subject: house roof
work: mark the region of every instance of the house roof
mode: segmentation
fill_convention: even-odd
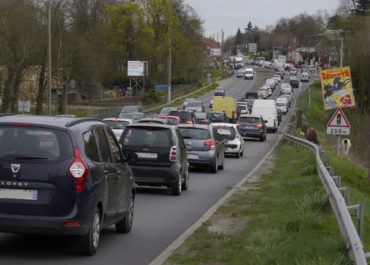
[[[301,41],[300,44],[301,47],[310,47],[314,48],[315,47],[319,44],[323,37],[322,35],[305,35]]]
[[[216,48],[221,48],[219,43],[212,39],[204,38],[202,40],[201,38],[201,43],[204,47],[209,49]]]

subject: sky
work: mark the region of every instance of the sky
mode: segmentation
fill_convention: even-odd
[[[305,12],[310,15],[315,15],[319,10],[324,11],[326,10],[329,14],[333,14],[338,7],[340,0],[183,0],[185,4],[191,5],[204,22],[203,26],[205,31],[205,36],[209,37],[213,35],[217,38],[217,32],[219,32],[219,40],[221,43],[221,30],[223,30],[225,39],[236,34],[239,26],[242,33],[250,20],[252,25],[264,29],[268,25],[275,25],[281,17],[290,18]]]

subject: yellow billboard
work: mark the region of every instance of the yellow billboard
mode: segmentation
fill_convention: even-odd
[[[321,83],[324,106],[325,109],[332,109],[355,106],[354,98],[351,79],[350,68],[348,67],[341,68],[329,69],[320,71]]]

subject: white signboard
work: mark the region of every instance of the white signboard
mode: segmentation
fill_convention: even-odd
[[[344,113],[341,108],[338,108],[332,117],[327,125],[327,134],[342,135],[349,135],[350,133],[350,125]]]
[[[212,48],[210,51],[210,56],[218,57],[221,56],[221,49],[219,48]]]
[[[142,61],[128,61],[128,76],[144,76],[144,62]]]
[[[251,52],[256,53],[257,51],[257,43],[249,43],[248,47],[249,46],[248,50],[249,48],[249,52]]]
[[[30,112],[30,100],[18,100],[18,112]]]

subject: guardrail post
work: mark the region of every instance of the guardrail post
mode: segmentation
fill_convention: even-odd
[[[361,242],[363,237],[363,232],[364,214],[364,203],[361,203],[359,204],[348,206],[347,207],[348,210],[354,210],[356,211],[355,215],[351,215],[352,219],[358,220],[358,231]]]
[[[326,166],[326,168],[330,175],[333,176],[334,174],[334,168],[330,166]]]
[[[343,192],[343,196],[345,200],[345,202],[347,206],[349,205],[350,195],[350,188],[348,187],[342,187],[338,189]]]
[[[339,176],[332,176],[332,178],[335,182],[337,187],[340,188],[341,186],[341,177]]]

